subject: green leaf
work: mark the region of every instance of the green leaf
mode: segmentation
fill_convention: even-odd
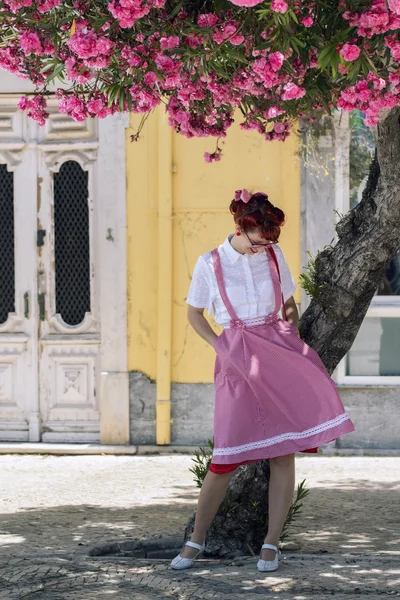
[[[46,64],[45,66],[40,72],[40,73],[44,73],[55,67],[54,66],[59,62],[57,60],[53,60]]]
[[[289,9],[289,14],[291,17],[296,23],[297,24],[299,24],[299,22],[297,18],[297,16],[293,10],[294,9]]]
[[[125,107],[125,92],[124,88],[121,88],[119,96],[119,106],[120,112],[123,112]]]
[[[168,15],[167,20],[171,20],[179,13],[182,8],[184,4],[184,2],[182,1],[171,11],[172,12]]]
[[[64,69],[64,65],[65,64],[61,63],[57,65],[52,74],[48,77],[46,78],[46,82],[49,83],[53,81],[58,78],[61,73],[62,73]]]
[[[348,77],[349,81],[353,84],[356,80],[359,74],[361,67],[361,62],[362,61],[358,60],[352,66],[349,72]]]
[[[226,49],[224,46],[225,54],[234,59],[245,64],[248,64],[248,60],[241,54],[236,49],[236,51],[227,47]]]
[[[130,93],[128,89],[127,96],[127,100],[128,108],[129,112],[132,112],[132,98]]]

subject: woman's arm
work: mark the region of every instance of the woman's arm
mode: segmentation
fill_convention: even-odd
[[[202,308],[196,308],[188,304],[188,309],[187,314],[189,322],[195,331],[206,341],[213,346],[218,336],[213,330],[207,320],[203,315],[204,309]]]
[[[293,296],[291,296],[285,303],[286,312],[288,321],[298,327],[299,323],[299,316],[297,306]]]

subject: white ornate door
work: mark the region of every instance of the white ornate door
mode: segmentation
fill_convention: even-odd
[[[99,407],[97,398],[99,365],[100,332],[95,271],[96,212],[94,200],[97,148],[96,121],[74,123],[66,116],[54,112],[43,130],[39,130],[38,157],[38,198],[37,231],[37,275],[39,390],[39,404],[43,441],[99,441]]]
[[[110,267],[115,271],[118,263],[107,265],[103,258],[109,250],[104,219],[104,203],[113,203],[112,195],[105,196],[99,188],[108,186],[102,180],[100,141],[98,121],[94,120],[77,123],[56,111],[56,105],[50,101],[50,117],[45,127],[39,127],[16,109],[17,98],[0,97],[0,367],[0,440],[59,442],[95,442],[101,439],[101,386],[105,389],[105,396],[113,392],[113,385],[100,385],[102,371],[108,371],[107,347],[114,353],[121,337],[118,329],[100,328],[100,312],[113,310],[113,293]],[[125,269],[124,255],[119,267]],[[109,227],[108,233],[113,239],[113,230]],[[120,378],[116,385],[121,394]],[[104,289],[111,284],[111,292]]]
[[[38,340],[36,332],[36,319],[34,305],[36,263],[34,241],[34,231],[36,224],[36,150],[27,146],[25,140],[32,135],[29,124],[24,122],[21,114],[17,112],[15,99],[7,97],[0,97],[0,439],[16,441],[38,440],[39,433],[38,428],[39,419],[38,402]]]

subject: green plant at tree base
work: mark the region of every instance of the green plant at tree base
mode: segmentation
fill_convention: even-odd
[[[301,286],[308,295],[312,298],[317,298],[322,289],[323,286],[317,282],[316,273],[316,261],[320,253],[318,252],[314,259],[309,251],[308,252],[309,260],[307,264],[304,268],[304,272],[300,274],[299,279]]]
[[[200,447],[198,451],[195,451],[192,461],[196,464],[188,470],[193,473],[195,482],[197,487],[201,488],[205,477],[212,461],[212,455],[214,447],[214,442],[208,439],[208,448]],[[304,479],[297,487],[294,500],[289,509],[279,541],[284,542],[288,537],[290,528],[299,515],[303,506],[302,501],[309,495],[309,491],[306,487]],[[220,508],[227,517],[236,509],[239,504],[232,502],[232,493],[229,490]],[[257,502],[254,502],[254,509],[257,509]],[[261,522],[260,526],[265,526]],[[256,516],[255,520],[259,520]]]
[[[208,443],[209,448],[204,448],[200,447],[198,451],[195,451],[194,456],[191,460],[195,463],[194,467],[188,470],[194,474],[194,480],[198,488],[201,488],[205,477],[208,471],[212,461],[212,455],[214,448],[214,441],[209,439],[207,443]]]
[[[289,528],[293,526],[293,522],[299,515],[303,506],[302,501],[305,498],[309,495],[309,491],[310,490],[306,489],[305,482],[307,480],[303,480],[302,482],[298,484],[295,497],[293,502],[289,509],[288,514],[281,533],[280,540],[281,542],[285,541],[288,537],[288,532]]]

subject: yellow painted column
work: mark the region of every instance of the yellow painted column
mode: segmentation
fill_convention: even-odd
[[[157,371],[156,418],[156,444],[161,445],[171,444],[171,358],[172,330],[172,193],[172,130],[168,124],[165,111],[158,110],[158,117],[158,245],[157,312]]]

